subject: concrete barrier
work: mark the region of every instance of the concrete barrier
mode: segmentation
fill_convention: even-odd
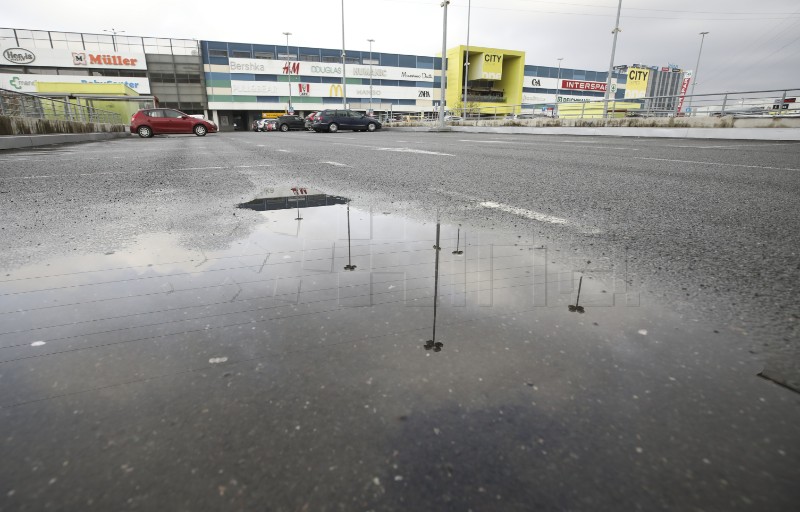
[[[59,134],[41,135],[20,135],[0,136],[0,150],[26,148],[46,145],[97,141],[131,136],[126,132],[99,132],[97,133]]]

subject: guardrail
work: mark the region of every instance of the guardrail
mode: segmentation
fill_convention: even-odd
[[[61,100],[38,95],[0,89],[0,115],[27,118],[95,123],[123,124],[122,117],[119,113],[98,109],[90,105],[91,100],[84,98],[72,98],[65,100]]]
[[[602,97],[595,100],[566,101],[555,103],[532,103],[483,107],[471,104],[466,109],[458,108],[449,109],[448,116],[461,118],[453,120],[504,119],[521,119],[546,117],[568,119],[585,119],[639,117],[719,117],[723,116],[748,117],[800,116],[800,102],[796,101],[800,93],[800,88],[747,91],[689,95],[668,95],[621,99],[610,98],[606,103]],[[420,115],[418,120],[434,120],[439,118],[435,112],[430,115]]]

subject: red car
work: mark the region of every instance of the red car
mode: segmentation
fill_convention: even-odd
[[[193,133],[198,136],[203,136],[207,133],[214,133],[218,131],[215,123],[204,119],[192,116],[177,110],[165,108],[142,109],[131,117],[131,133],[138,133],[139,137],[146,138],[161,134],[189,134]]]

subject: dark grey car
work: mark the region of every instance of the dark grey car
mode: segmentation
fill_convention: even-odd
[[[380,122],[374,118],[352,110],[325,110],[320,112],[316,115],[311,128],[317,132],[323,131],[334,132],[340,130],[367,131],[371,132],[380,129],[382,126]]]
[[[291,130],[301,130],[305,129],[305,120],[303,117],[295,115],[286,115],[278,117],[276,125],[278,130],[284,132]]]

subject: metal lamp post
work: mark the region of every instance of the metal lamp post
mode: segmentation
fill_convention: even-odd
[[[694,80],[693,80],[691,92],[689,100],[689,108],[691,109],[694,95],[695,87],[697,83],[697,79],[698,75],[700,61],[705,35],[709,34],[709,32],[705,31],[698,34],[701,35],[701,42],[698,54],[697,62],[694,71]],[[696,115],[695,114],[694,110],[690,110],[692,116]]]
[[[372,103],[373,99],[373,87],[372,83],[373,79],[372,72],[372,64],[373,66],[372,57],[372,43],[376,40],[372,39],[366,40],[370,43],[369,50],[369,89],[370,93],[369,104],[369,112],[371,116],[373,109]]]
[[[463,99],[462,106],[462,118],[466,119],[468,78],[469,70],[469,45],[470,27],[471,5],[471,0],[468,0],[468,18],[467,25],[466,48],[466,53],[464,65]]]
[[[619,0],[615,28],[613,31],[613,39],[611,56],[606,85],[606,90],[604,95],[603,116],[605,120],[608,116],[608,103],[611,87],[611,83],[617,39],[618,34],[621,30],[619,28],[619,21],[620,17],[622,0]]]
[[[347,99],[346,86],[346,62],[345,39],[344,9],[344,0],[341,0],[341,7],[342,29],[342,86],[343,90],[342,101],[343,108],[347,108],[346,97]]]
[[[292,92],[291,65],[287,66],[287,70],[289,82],[289,103],[287,113],[291,115],[293,114],[292,97]],[[290,63],[289,40],[290,32],[282,32],[286,37],[286,55],[287,63],[291,64]]]
[[[445,91],[446,85],[447,57],[446,52],[447,30],[447,7],[451,1],[445,0],[440,4],[443,9],[443,37],[441,63],[441,79],[440,83],[441,87],[440,106],[439,111],[440,123],[440,128],[444,130],[445,124]]]
[[[560,93],[561,79],[561,68],[562,62],[564,58],[562,56],[561,58],[557,58],[558,62],[558,66],[557,83],[556,92],[555,113],[555,117],[558,117],[558,97]]]

